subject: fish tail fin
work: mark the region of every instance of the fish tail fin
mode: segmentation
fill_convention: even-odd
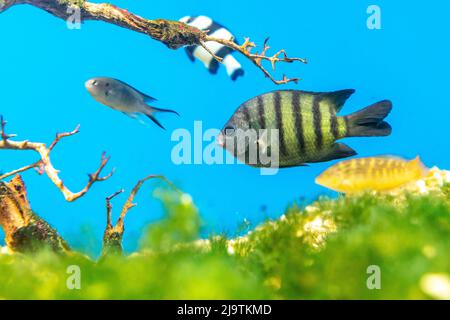
[[[149,107],[153,110],[151,111],[162,112],[169,113],[173,113],[179,116],[180,116],[180,115],[177,111],[169,109],[158,108],[154,107]]]
[[[164,130],[166,130],[166,129],[152,114],[146,114],[148,118],[149,118],[157,125]]]
[[[387,122],[383,121],[392,109],[392,103],[388,100],[383,100],[349,115],[345,117],[348,124],[347,129],[347,137],[358,137],[381,136],[386,136],[390,135],[392,128]]]
[[[161,128],[165,130],[167,130],[165,128],[157,119],[153,114],[155,113],[153,112],[158,112],[173,113],[179,116],[180,116],[178,112],[175,111],[170,109],[166,109],[158,108],[151,106],[147,105],[147,107],[144,112],[145,115],[149,118],[157,125]]]

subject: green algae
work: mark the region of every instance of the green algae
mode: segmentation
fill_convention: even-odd
[[[424,195],[405,194],[400,202],[399,197],[367,195],[355,197],[322,198],[305,208],[291,205],[280,219],[265,222],[244,237],[233,239],[214,237],[208,240],[197,240],[201,224],[198,210],[187,195],[178,196],[167,191],[161,192],[159,197],[165,207],[166,216],[160,221],[149,226],[142,238],[140,250],[128,257],[112,256],[97,262],[82,255],[59,256],[46,252],[32,256],[0,254],[0,298],[13,299],[395,299],[414,299],[445,298],[450,274],[450,198],[446,185],[441,192],[434,192]],[[67,288],[68,266],[79,265],[81,290]],[[368,289],[369,266],[380,267],[381,289]]]

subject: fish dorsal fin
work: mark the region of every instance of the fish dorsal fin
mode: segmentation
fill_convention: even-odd
[[[409,161],[409,165],[419,176],[423,178],[430,174],[431,171],[425,166],[421,160],[420,156],[415,156],[417,157]]]
[[[144,93],[132,86],[123,81],[118,79],[113,79],[131,88],[143,96],[144,100],[144,102],[150,102],[157,101],[157,99],[150,96]]]
[[[342,108],[346,101],[355,91],[354,89],[344,89],[346,90],[341,90],[333,92],[325,92],[317,94],[320,95],[323,99],[327,99],[328,100],[334,105],[336,112],[339,112]]]
[[[421,160],[420,156],[417,155],[414,159],[409,160],[408,163],[409,163],[411,167],[424,168],[425,168],[425,167],[422,161]]]
[[[148,103],[149,102],[157,101],[157,99],[143,93],[139,91],[138,92],[143,95],[144,99],[144,102]]]
[[[396,155],[392,154],[382,154],[384,155],[380,155],[376,156],[376,158],[389,159],[387,160],[391,159],[399,161],[407,162],[409,160],[407,160],[401,156]]]
[[[413,159],[409,161],[412,163],[422,163],[421,159],[419,155],[418,155]]]

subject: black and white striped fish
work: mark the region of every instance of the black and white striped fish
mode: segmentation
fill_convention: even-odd
[[[229,39],[234,38],[233,34],[223,26],[217,23],[210,18],[202,15],[200,16],[186,16],[178,20],[192,26],[193,26],[201,30],[207,30],[208,35],[218,38],[225,39]],[[241,65],[232,55],[233,50],[221,44],[212,41],[206,43],[207,48],[216,55],[224,59],[223,63],[230,78],[234,81],[240,76],[244,76],[244,71],[241,66]],[[215,60],[203,47],[195,45],[197,46],[189,46],[185,48],[186,53],[191,61],[195,62],[195,57],[202,61],[211,74],[216,74],[220,63]]]
[[[260,95],[249,100],[241,105],[226,124],[217,138],[218,143],[233,155],[243,162],[256,167],[263,167],[266,163],[261,163],[259,159],[252,163],[248,159],[250,147],[256,145],[263,150],[262,154],[277,152],[279,156],[279,167],[290,167],[302,165],[308,163],[323,162],[352,156],[357,153],[345,144],[335,142],[346,137],[363,137],[386,136],[391,133],[391,126],[383,120],[390,112],[393,104],[388,100],[384,100],[346,116],[337,115],[348,98],[355,92],[351,89],[332,92],[311,92],[292,90],[275,91]],[[278,135],[278,140],[273,142],[258,135],[261,130],[275,131]],[[241,141],[241,146],[235,147]],[[254,130],[257,134],[251,135]]]

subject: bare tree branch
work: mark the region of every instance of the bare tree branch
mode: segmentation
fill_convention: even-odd
[[[122,190],[117,191],[113,194],[107,197],[106,199],[106,203],[107,221],[107,228],[112,228],[111,216],[112,214],[112,207],[111,200],[120,194],[124,192],[124,189],[120,189]]]
[[[55,16],[66,20],[73,14],[73,8],[79,8],[82,21],[93,20],[99,20],[138,32],[145,34],[158,41],[163,43],[168,47],[172,49],[177,49],[181,47],[193,45],[200,45],[208,52],[219,62],[223,60],[208,49],[205,43],[209,41],[216,42],[235,50],[243,55],[252,62],[257,67],[271,80],[276,84],[285,84],[291,82],[297,83],[300,78],[288,78],[285,76],[280,80],[276,80],[262,64],[263,60],[271,62],[273,70],[275,70],[275,64],[279,62],[290,63],[297,61],[307,63],[306,59],[298,58],[289,58],[284,49],[280,50],[272,56],[266,56],[266,52],[268,48],[266,39],[263,49],[261,53],[251,53],[251,49],[256,45],[247,38],[243,45],[238,45],[231,39],[221,39],[208,36],[206,32],[202,31],[197,28],[178,21],[162,19],[149,20],[108,3],[93,3],[83,0],[0,0],[0,13],[6,10],[13,5],[28,4],[39,8],[46,11]]]
[[[6,124],[2,116],[0,118],[1,125],[0,142],[0,149],[7,150],[31,150],[37,152],[40,156],[41,159],[35,163],[13,171],[0,176],[0,180],[10,176],[16,173],[39,167],[40,169],[39,173],[41,174],[46,173],[49,178],[57,187],[62,193],[67,201],[72,202],[85,195],[90,189],[94,183],[106,180],[111,177],[115,170],[112,170],[107,176],[100,176],[102,171],[111,158],[104,153],[102,155],[100,166],[93,174],[89,174],[89,179],[85,187],[80,192],[73,192],[66,187],[59,176],[59,170],[55,169],[51,162],[50,155],[51,152],[58,142],[63,138],[77,134],[79,131],[79,125],[74,131],[65,133],[58,134],[48,149],[44,143],[26,141],[15,141],[9,140],[16,135],[8,135],[5,130]]]
[[[37,168],[40,166],[41,162],[42,161],[37,161],[37,162],[23,167],[9,172],[5,174],[0,175],[0,181],[5,179],[9,177],[25,171],[29,170],[33,168]]]
[[[103,238],[103,242],[102,257],[106,256],[112,253],[115,254],[122,254],[122,243],[123,235],[125,230],[124,225],[124,219],[129,210],[137,205],[133,202],[135,197],[144,183],[149,180],[154,179],[160,179],[164,181],[178,192],[182,193],[174,184],[162,175],[150,175],[140,180],[139,180],[131,192],[127,200],[123,206],[120,216],[115,225],[112,225],[111,220],[112,207],[111,200],[125,191],[123,189],[118,191],[106,198],[107,223]]]
[[[255,43],[251,42],[249,38],[245,38],[245,42],[241,45],[236,44],[232,39],[223,39],[206,36],[205,41],[213,41],[224,45],[231,48],[245,56],[251,61],[264,73],[266,77],[270,78],[275,84],[285,84],[291,82],[297,83],[301,78],[288,78],[284,75],[282,80],[276,80],[262,64],[262,61],[270,61],[272,68],[275,72],[276,67],[276,63],[280,62],[291,63],[297,61],[307,64],[307,60],[302,58],[289,58],[285,50],[284,49],[280,50],[272,56],[267,56],[266,53],[270,47],[267,45],[269,38],[264,41],[264,45],[261,53],[251,53],[251,50],[256,47]],[[280,59],[280,54],[282,56]]]
[[[138,181],[138,182],[132,190],[129,196],[122,209],[121,214],[116,224],[120,226],[119,227],[123,228],[123,222],[125,217],[129,210],[136,206],[138,204],[133,203],[135,197],[144,183],[149,180],[154,179],[161,179],[178,192],[181,192],[175,185],[164,176],[162,175],[150,175]]]

